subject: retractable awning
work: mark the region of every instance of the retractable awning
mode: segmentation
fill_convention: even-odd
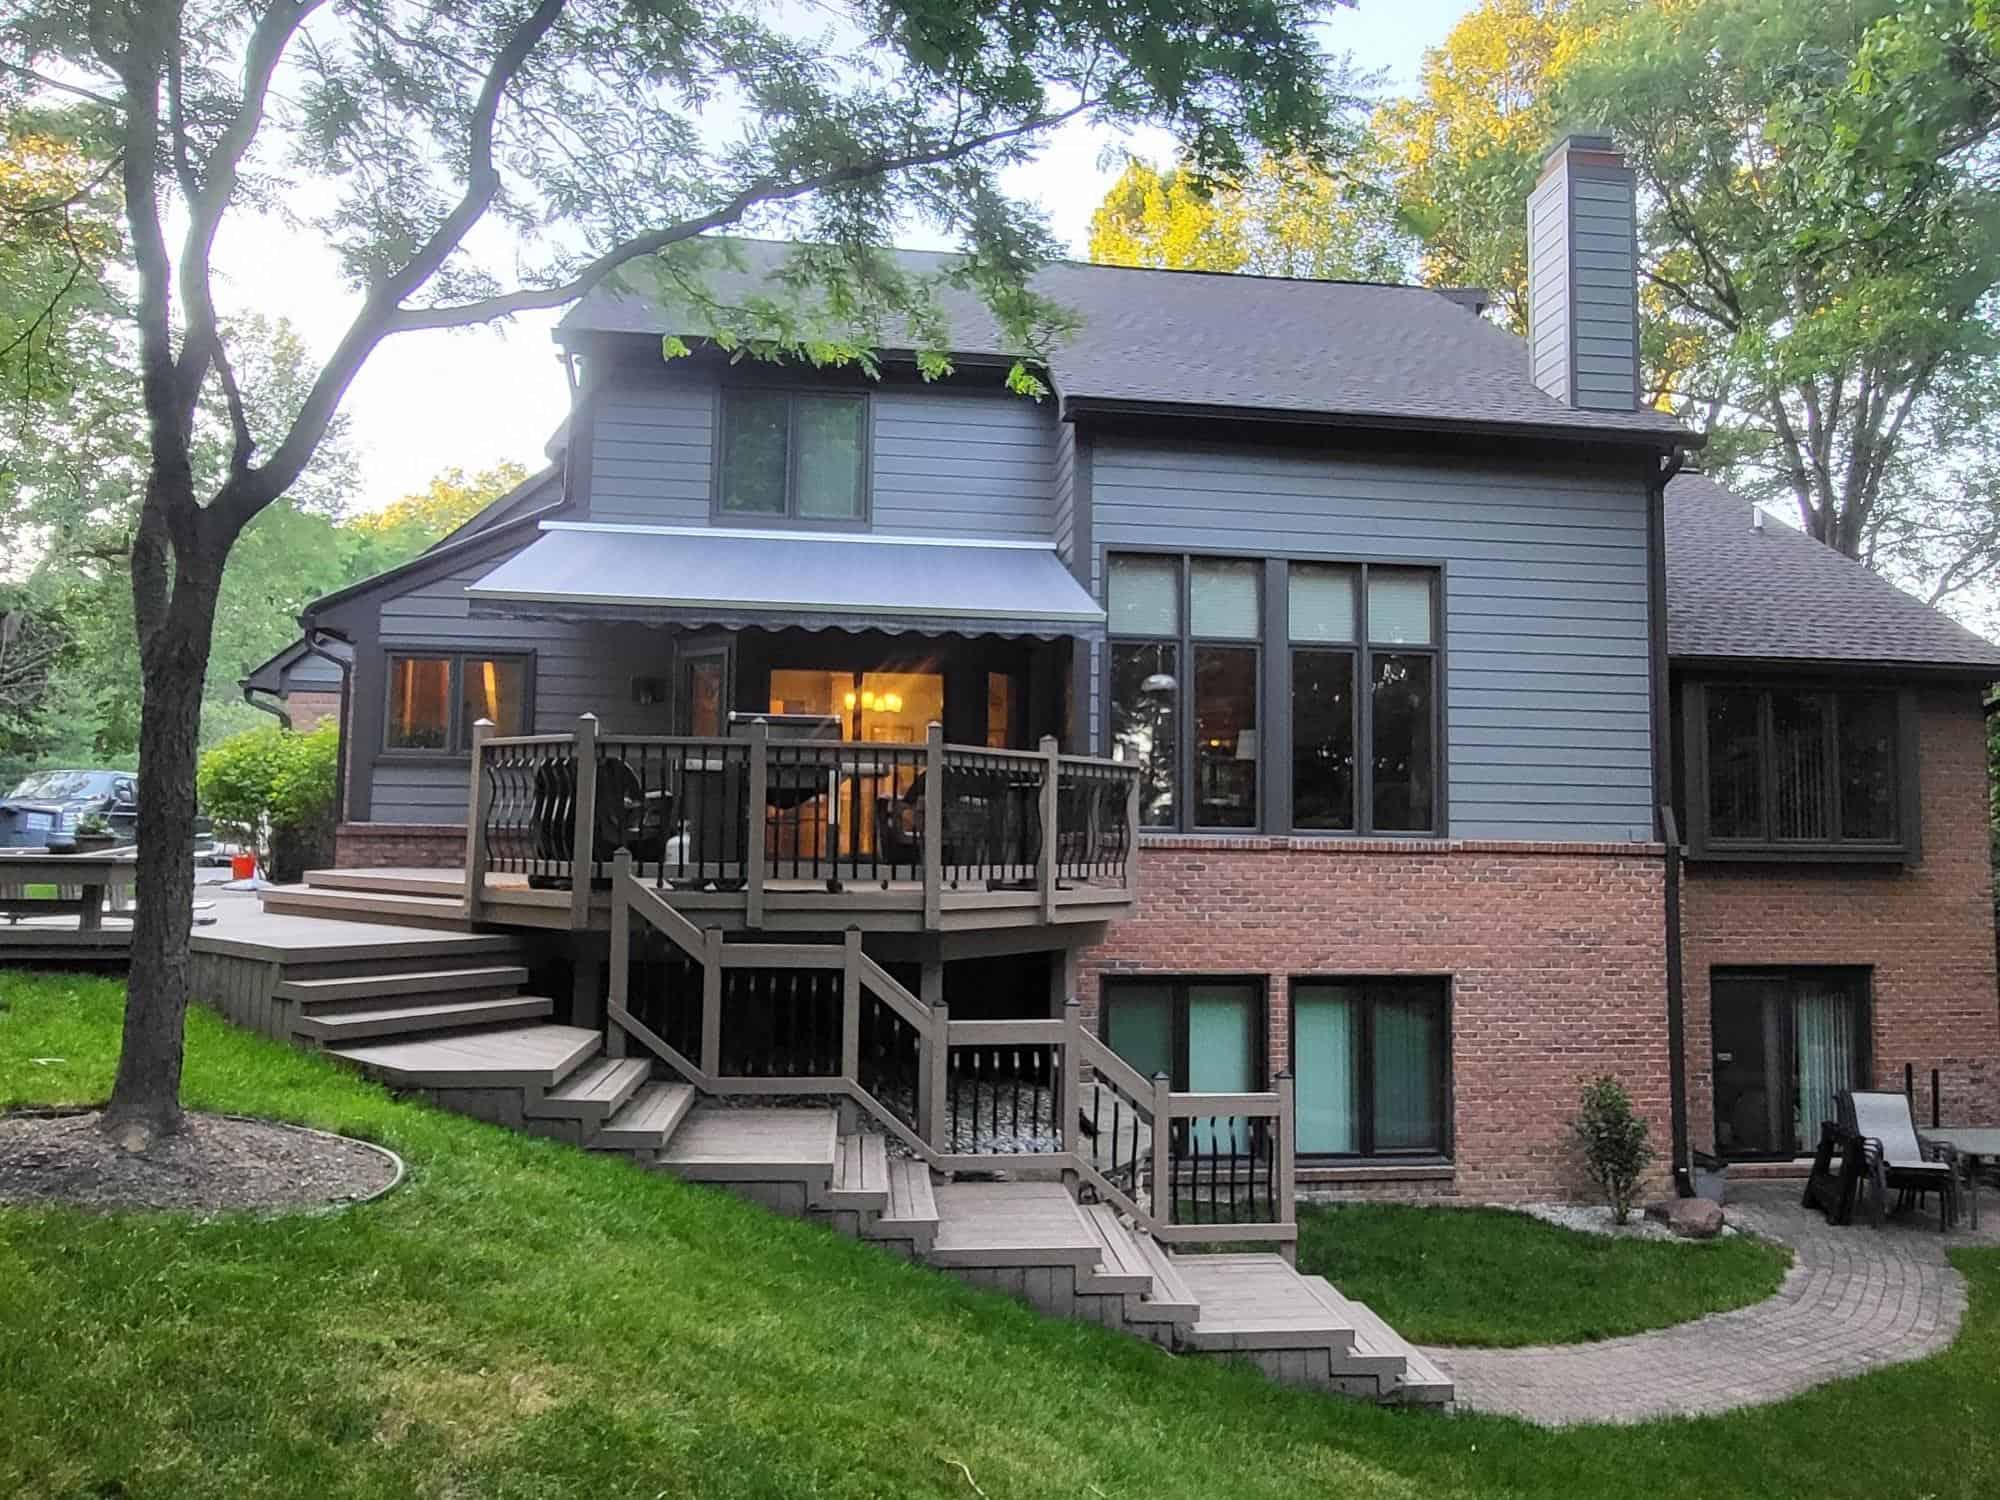
[[[717,528],[680,528],[549,521],[536,541],[466,588],[477,613],[568,619],[635,619],[692,626],[829,629],[1053,637],[1101,635],[1106,617],[1048,545],[1038,543]]]

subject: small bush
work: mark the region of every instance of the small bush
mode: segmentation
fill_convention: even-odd
[[[1578,1116],[1571,1122],[1588,1178],[1599,1188],[1619,1225],[1627,1224],[1639,1182],[1657,1155],[1649,1144],[1647,1121],[1635,1114],[1628,1092],[1615,1076],[1601,1074],[1583,1088]]]
[[[331,720],[308,734],[297,734],[272,724],[225,739],[201,757],[196,776],[199,801],[221,837],[256,853],[260,867],[272,879],[295,878],[305,864],[322,856],[331,836],[331,821],[338,757],[338,727]]]

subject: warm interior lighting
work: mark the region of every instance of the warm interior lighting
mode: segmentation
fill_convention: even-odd
[[[491,660],[482,662],[482,682],[484,701],[484,718],[497,724],[500,718],[498,709],[499,697],[496,668],[496,663]]]
[[[843,700],[844,707],[851,711],[856,707],[857,701],[857,694],[851,690],[845,693]]]

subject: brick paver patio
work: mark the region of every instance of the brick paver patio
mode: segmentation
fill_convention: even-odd
[[[2000,1207],[1989,1192],[1978,1236],[1962,1226],[1946,1237],[1937,1232],[1935,1218],[1921,1213],[1890,1220],[1879,1233],[1865,1225],[1831,1229],[1818,1213],[1799,1207],[1800,1183],[1777,1182],[1732,1189],[1731,1222],[1792,1246],[1796,1260],[1779,1291],[1763,1303],[1663,1330],[1596,1343],[1503,1350],[1427,1348],[1424,1353],[1455,1379],[1460,1409],[1516,1415],[1546,1425],[1631,1422],[1664,1415],[1712,1413],[1780,1400],[1821,1383],[1935,1353],[1954,1339],[1967,1303],[1963,1280],[1947,1261],[1948,1248],[2000,1242]]]

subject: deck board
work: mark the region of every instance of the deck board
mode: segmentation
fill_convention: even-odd
[[[788,1178],[825,1187],[831,1180],[838,1148],[838,1119],[832,1109],[706,1107],[695,1111],[681,1124],[661,1156],[662,1166],[695,1180],[752,1182]]]
[[[1174,1261],[1186,1286],[1200,1303],[1200,1315],[1189,1331],[1191,1345],[1202,1350],[1325,1348],[1341,1354],[1353,1349],[1353,1322],[1325,1306],[1299,1274],[1277,1254],[1178,1255]]]
[[[1084,1221],[1080,1209],[1060,1183],[1012,1182],[1006,1183],[945,1183],[933,1190],[938,1212],[938,1231],[928,1258],[938,1265],[980,1267],[1071,1265],[1084,1269],[1098,1265],[1102,1243]]]
[[[404,1042],[365,1043],[328,1049],[329,1053],[394,1081],[435,1088],[526,1087],[551,1088],[601,1048],[601,1032],[571,1026],[541,1025],[462,1033]]]

